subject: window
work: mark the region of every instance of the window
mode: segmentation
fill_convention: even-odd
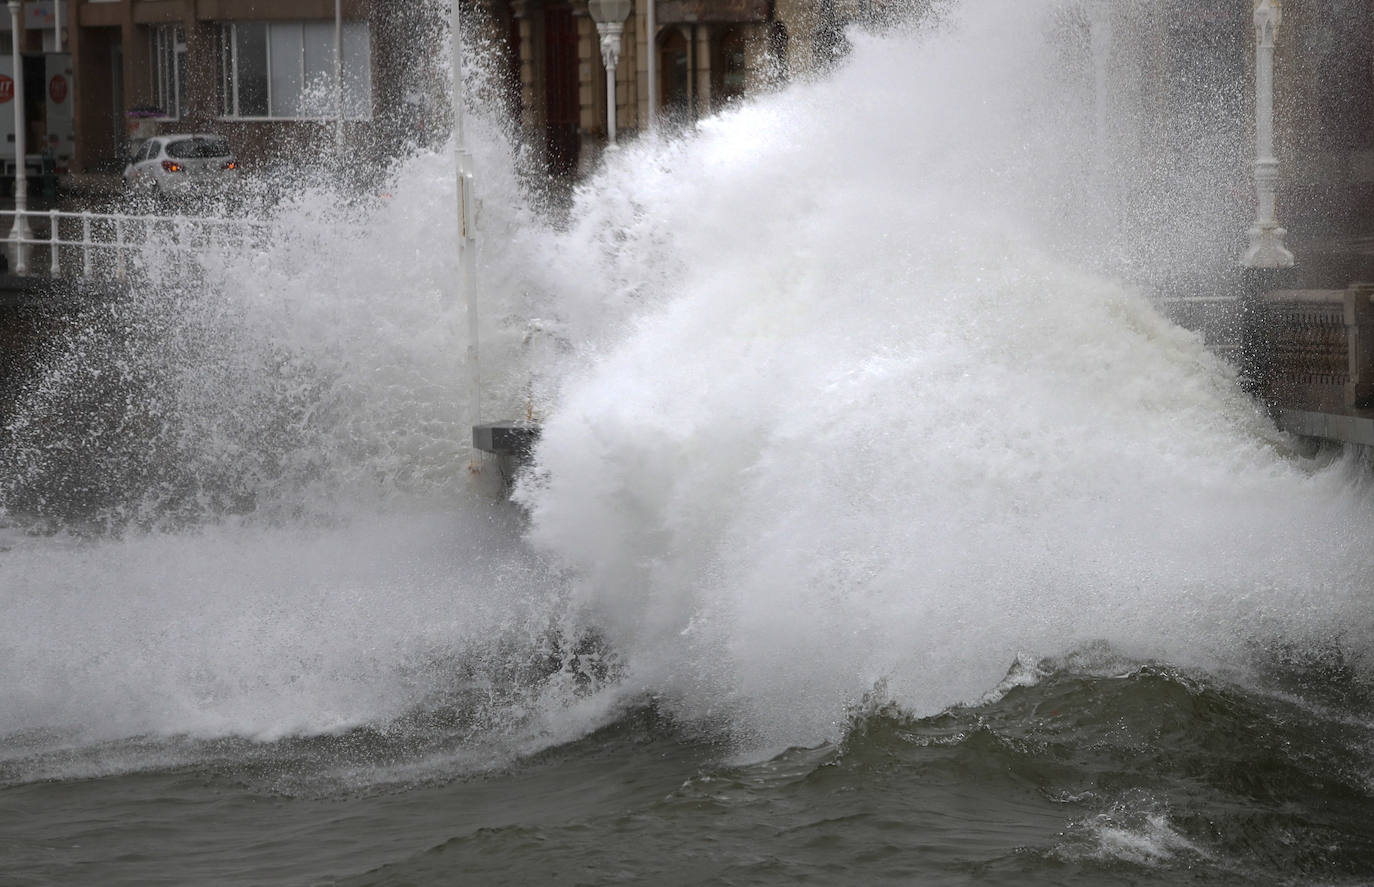
[[[225,117],[292,119],[333,119],[340,110],[345,119],[371,119],[371,78],[370,41],[367,22],[344,22],[342,29],[342,85],[336,91],[334,22],[328,20],[303,22],[241,22],[224,25],[221,69],[223,112]]]
[[[166,156],[177,159],[214,158],[229,157],[231,154],[227,140],[220,138],[188,138],[167,143]]]
[[[182,116],[185,95],[183,81],[185,67],[186,45],[184,32],[181,26],[166,25],[152,28],[150,33],[152,68],[152,91],[154,104],[160,110],[165,118],[178,119]]]

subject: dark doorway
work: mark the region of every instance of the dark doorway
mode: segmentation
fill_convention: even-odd
[[[691,90],[687,40],[678,28],[668,28],[658,38],[660,58],[660,110],[665,122],[683,126],[691,117]]]
[[[745,95],[747,71],[745,37],[739,26],[729,26],[717,32],[714,42],[713,65],[711,70],[712,80],[712,105],[715,110]]]
[[[570,175],[576,170],[579,157],[578,49],[576,21],[569,6],[545,7],[545,91],[546,153],[550,174],[556,176]]]

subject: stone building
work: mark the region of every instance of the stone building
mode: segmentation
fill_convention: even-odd
[[[430,134],[443,124],[443,77],[435,75],[448,21],[446,3],[341,0],[342,87],[335,89],[333,0],[69,0],[63,6],[63,46],[74,70],[75,171],[117,170],[129,141],[158,132],[210,130],[224,133],[249,163],[332,136],[339,116],[348,143],[354,150],[394,151],[398,141]],[[861,13],[858,0],[657,0],[657,108],[666,127],[696,120],[745,94],[835,53],[844,19]],[[556,175],[574,173],[606,136],[607,105],[598,40],[584,0],[464,0],[466,14],[480,16],[506,66],[512,108]],[[619,128],[630,136],[644,127],[649,108],[648,39],[644,26],[646,0],[634,0],[617,75],[616,103]],[[20,48],[30,59],[52,49],[53,33],[21,26]]]
[[[630,136],[645,129],[653,102],[661,126],[671,128],[693,122],[752,92],[825,62],[840,51],[844,22],[864,14],[871,4],[861,0],[655,0],[655,34],[650,38],[647,27],[648,0],[635,0],[625,26],[615,84],[617,130]],[[528,133],[543,147],[550,171],[557,175],[575,173],[605,140],[607,131],[607,98],[598,33],[584,0],[489,0],[484,9],[505,46],[514,85],[514,110]],[[656,61],[656,94],[651,96],[649,61],[651,50]]]
[[[421,5],[380,0],[342,0],[338,7],[341,62],[335,64],[335,0],[73,0],[65,30],[76,81],[76,171],[118,169],[129,140],[159,132],[212,130],[228,135],[240,155],[252,160],[280,151],[302,150],[342,128],[351,146],[384,145],[415,125],[418,103],[410,75],[415,39],[434,27]],[[23,35],[25,50],[34,48],[33,35]]]
[[[447,122],[443,61],[449,5],[443,0],[342,0],[342,89],[334,90],[334,0],[66,0],[63,48],[72,54],[77,170],[116,169],[129,136],[153,131],[223,130],[248,161],[296,149],[335,133],[337,102],[350,148],[387,153],[409,138],[440,138]],[[925,0],[655,0],[656,33],[647,34],[648,0],[633,0],[615,76],[616,128],[628,138],[645,129],[652,103],[664,128],[683,125],[842,53],[844,25],[892,9],[918,8]],[[1282,0],[1282,22],[1275,43],[1275,135],[1279,169],[1279,213],[1296,238],[1350,229],[1367,219],[1374,194],[1374,0]],[[1251,150],[1255,0],[1081,0],[1075,5],[1102,13],[1115,30],[1109,64],[1120,68],[1130,48],[1133,76],[1114,76],[1115,90],[1136,89],[1135,95],[1113,97],[1139,105],[1131,150],[1159,157],[1190,150],[1189,129],[1235,129],[1236,154]],[[492,53],[502,65],[511,112],[555,174],[575,174],[593,159],[607,136],[607,97],[599,40],[585,0],[464,0],[466,13],[486,23]],[[54,48],[54,33],[21,26],[20,43],[29,64]],[[1219,158],[1235,167],[1235,190],[1248,189],[1251,157]],[[1150,117],[1170,116],[1171,143],[1160,143]],[[56,0],[29,0],[26,12],[50,8]],[[649,70],[651,52],[657,68],[652,97]]]

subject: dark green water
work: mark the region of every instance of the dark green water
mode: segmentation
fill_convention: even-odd
[[[1082,884],[1361,884],[1374,882],[1374,705],[1364,683],[1342,664],[1307,665],[1274,671],[1263,693],[1148,663],[1092,674],[1060,665],[984,704],[917,719],[881,704],[855,716],[840,743],[741,760],[734,741],[674,725],[649,702],[579,740],[503,761],[499,748],[410,722],[328,736],[257,743],[241,740],[140,739],[72,749],[52,735],[5,738],[0,791],[0,883],[10,885],[111,884],[415,885],[434,884]]]

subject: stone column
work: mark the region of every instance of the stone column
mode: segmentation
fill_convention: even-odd
[[[1249,244],[1240,262],[1244,266],[1254,268],[1286,268],[1294,265],[1294,256],[1284,245],[1285,232],[1276,219],[1275,199],[1279,164],[1274,155],[1273,116],[1273,73],[1275,36],[1282,18],[1281,0],[1255,0],[1253,18],[1256,34],[1255,76],[1256,118],[1255,124],[1256,138],[1255,182],[1257,201],[1257,211],[1255,223],[1248,232]]]

